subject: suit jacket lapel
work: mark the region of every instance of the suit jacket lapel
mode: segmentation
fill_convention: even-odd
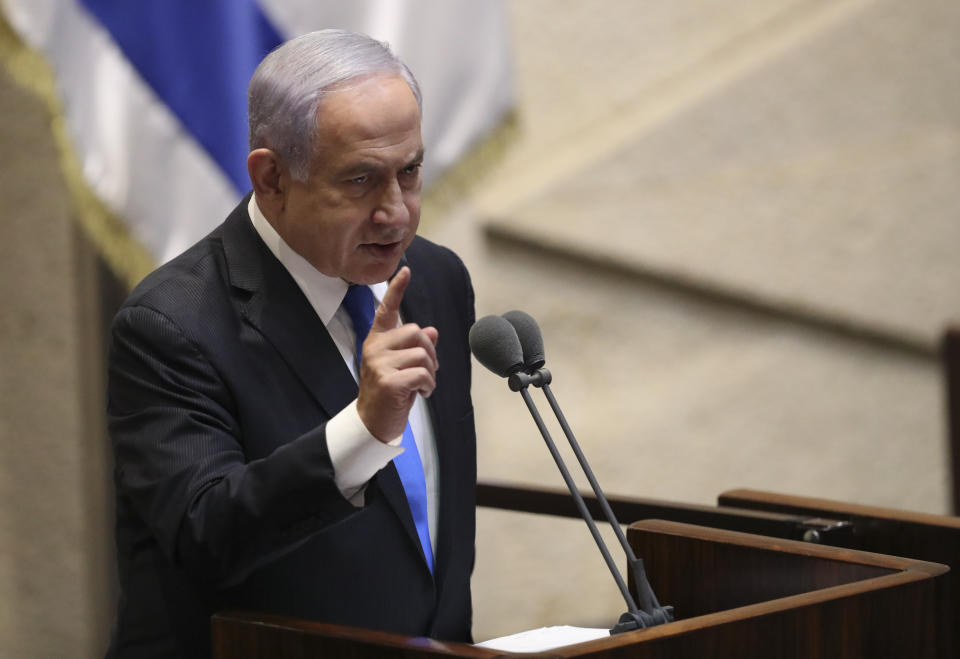
[[[406,496],[395,465],[391,462],[388,466],[379,472],[375,479],[386,499],[401,521],[411,541],[419,549],[424,568],[426,570],[426,562]],[[416,284],[416,279],[412,278],[405,293],[401,306],[401,315],[405,322],[415,322],[423,326],[432,324],[432,314],[430,309],[429,300],[422,282]],[[431,417],[435,416],[431,407]],[[436,432],[436,423],[434,419],[435,434]],[[403,260],[401,266],[407,263]]]
[[[441,366],[437,374],[437,387],[427,403],[433,425],[439,478],[438,525],[434,550],[435,561],[434,578],[438,592],[437,601],[442,603],[447,573],[450,569],[450,557],[458,552],[452,545],[458,536],[458,517],[464,512],[457,508],[463,500],[471,500],[475,482],[456,479],[456,475],[463,474],[462,461],[474,457],[464,454],[465,449],[459,441],[458,427],[461,405],[453,393],[462,389],[463,379],[469,379],[469,372],[458,371],[448,365],[456,363],[456,355],[450,352],[459,343],[451,336],[444,341],[444,333],[463,331],[463,327],[444,305],[431,284],[441,276],[428,258],[417,258],[420,250],[412,249],[406,254],[413,275],[400,307],[405,319],[414,321],[423,326],[435,326],[439,331],[438,350]],[[469,488],[469,494],[464,493],[463,488]]]
[[[238,305],[242,314],[276,349],[317,400],[328,416],[332,417],[357,397],[356,384],[333,340],[294,280],[258,237],[246,211],[248,196],[228,218],[223,227],[222,239],[231,283],[237,292]]]

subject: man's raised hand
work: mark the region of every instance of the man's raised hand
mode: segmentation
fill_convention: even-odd
[[[439,332],[433,327],[422,328],[412,322],[398,327],[400,303],[411,278],[410,268],[404,266],[393,278],[376,312],[369,335],[363,344],[357,409],[361,419],[372,435],[381,441],[388,442],[402,435],[412,405],[418,393],[426,397],[432,393],[436,383],[435,376],[438,366],[436,347]]]

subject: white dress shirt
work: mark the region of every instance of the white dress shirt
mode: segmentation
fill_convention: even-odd
[[[356,336],[349,315],[341,305],[348,288],[347,281],[321,273],[287,244],[266,219],[257,205],[255,196],[251,196],[248,206],[248,213],[255,229],[268,248],[291,275],[332,337],[354,379],[359,380],[356,365]],[[363,505],[366,484],[380,470],[404,450],[401,446],[402,435],[385,444],[376,439],[366,428],[360,418],[354,401],[326,423],[326,439],[335,474],[335,483],[345,498],[358,507]],[[438,513],[438,480],[435,438],[425,401],[418,394],[408,418],[420,456],[426,483],[428,521],[431,541],[435,554]],[[378,304],[387,290],[388,283],[383,282],[369,286]]]

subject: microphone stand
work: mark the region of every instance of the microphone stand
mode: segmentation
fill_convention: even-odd
[[[509,376],[508,383],[510,389],[521,394],[569,490],[626,602],[628,609],[609,633],[616,634],[674,621],[673,607],[660,605],[647,579],[642,559],[636,557],[623,532],[549,386],[553,377],[547,369],[541,368],[528,373],[518,372]],[[542,389],[571,447],[599,502],[605,517],[612,527],[627,557],[640,603],[638,607],[614,562],[597,527],[528,391],[530,385]]]

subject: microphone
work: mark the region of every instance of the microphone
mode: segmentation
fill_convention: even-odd
[[[535,319],[524,311],[514,310],[502,315],[513,327],[518,337],[522,350],[524,366],[528,373],[541,368],[545,363],[545,354],[541,331]]]
[[[470,347],[476,357],[488,368],[502,377],[506,377],[511,390],[520,392],[554,459],[571,494],[626,602],[628,609],[609,632],[615,634],[674,621],[673,606],[661,607],[646,578],[643,561],[635,556],[567,422],[549,386],[552,378],[548,370],[541,367],[546,363],[541,333],[538,324],[529,314],[516,310],[505,313],[502,318],[513,331],[513,339],[502,324],[482,318],[470,331]],[[614,562],[594,522],[527,389],[530,384],[543,390],[600,504],[606,518],[613,528],[625,553],[634,578],[634,586],[642,605],[638,607]],[[505,353],[494,358],[487,352],[480,356],[474,346],[474,330],[482,321],[484,326],[478,330],[477,346],[485,350],[502,349]],[[479,341],[480,337],[493,332],[495,327],[499,339]],[[524,361],[520,367],[516,366],[517,346]],[[509,370],[500,366],[511,361]],[[499,367],[494,369],[488,362]]]
[[[517,334],[510,322],[500,316],[488,315],[476,321],[469,331],[468,340],[471,351],[481,364],[501,377],[507,377],[521,370],[524,365],[522,348]]]

